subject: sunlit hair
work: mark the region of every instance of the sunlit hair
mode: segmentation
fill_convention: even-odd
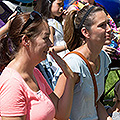
[[[94,7],[91,11],[87,16],[85,20],[80,29],[78,29],[83,18],[86,13],[92,6],[93,5],[89,5],[87,6],[86,6],[82,9],[79,11],[75,10],[77,11],[73,11],[69,12],[69,13],[66,18],[65,20],[64,31],[64,39],[67,44],[68,49],[71,51],[82,45],[84,40],[85,40],[85,38],[83,34],[81,33],[81,29],[83,26],[87,29],[90,30],[91,26],[92,25],[94,21],[94,17],[95,13],[99,11],[103,11],[104,10],[100,7]]]

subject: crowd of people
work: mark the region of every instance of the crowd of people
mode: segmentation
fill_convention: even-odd
[[[119,49],[120,47],[120,32],[112,18],[103,6],[97,3],[93,0],[79,0],[77,1],[73,0],[69,2],[68,8],[63,11],[64,0],[34,0],[34,5],[32,0],[21,1],[17,0],[3,0],[2,3],[8,5],[13,12],[6,23],[0,28],[0,73],[1,71],[0,80],[0,120],[72,120],[120,120],[120,83],[118,82],[115,87],[115,93],[116,101],[113,107],[107,110],[101,102],[100,99],[104,91],[105,77],[107,76],[110,66],[115,66],[114,61],[117,62],[117,67],[120,67],[120,53]],[[117,45],[114,47],[111,45],[113,40]],[[18,6],[20,7],[19,11],[15,8]]]

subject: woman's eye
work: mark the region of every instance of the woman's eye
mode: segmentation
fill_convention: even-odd
[[[104,24],[101,24],[97,27],[102,27],[102,28],[107,26],[107,23],[102,23]]]

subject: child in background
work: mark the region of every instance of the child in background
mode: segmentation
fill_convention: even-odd
[[[55,51],[56,52],[57,52],[59,56],[63,57],[68,51],[67,48],[66,44],[63,38],[63,31],[61,23],[59,22],[57,18],[58,18],[62,15],[63,11],[63,7],[64,3],[63,2],[65,1],[61,0],[49,0],[45,1],[41,0],[38,0],[37,3],[36,7],[35,5],[35,10],[41,13],[42,13],[43,16],[47,18],[50,29],[51,35],[50,33],[50,38],[51,42],[55,45],[53,46]],[[49,6],[48,10],[45,11],[45,7],[46,7]],[[50,48],[49,50],[51,50]],[[55,70],[54,68],[53,70]]]
[[[54,46],[49,49],[50,52],[54,47],[54,51],[58,53],[57,54],[61,57],[63,57],[67,52],[68,54],[69,50],[67,50],[67,47],[65,42],[63,38],[63,30],[62,25],[58,20],[62,14],[63,12],[64,0],[38,0],[36,5],[34,9],[35,10],[43,14],[41,15],[48,20],[48,24],[50,29],[50,39]],[[58,66],[57,64],[52,57],[48,53],[47,58],[49,62],[50,64],[51,62],[51,67],[53,71],[53,73],[57,70]]]

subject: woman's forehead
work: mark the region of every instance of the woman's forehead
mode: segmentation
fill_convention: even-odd
[[[98,11],[96,12],[95,12],[93,21],[95,22],[93,23],[98,22],[103,22],[107,20],[107,17],[104,11]]]

